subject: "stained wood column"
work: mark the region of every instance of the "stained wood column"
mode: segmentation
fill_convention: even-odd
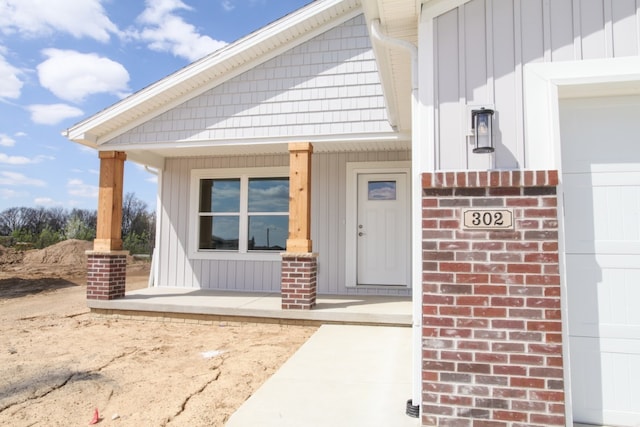
[[[98,204],[96,238],[94,241],[94,251],[104,252],[117,251],[122,250],[122,239],[121,232],[123,189],[124,167],[124,163],[126,159],[126,153],[115,151],[104,151],[99,153],[100,163],[99,196]]]
[[[310,238],[311,176],[311,158],[313,150],[312,144],[308,143],[290,143],[288,147],[290,154],[290,178],[289,182],[290,190],[289,213],[289,235],[286,244],[286,251],[289,253],[308,253],[312,252],[312,242]]]

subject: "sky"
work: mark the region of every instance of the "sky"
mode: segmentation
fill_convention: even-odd
[[[52,207],[97,209],[99,162],[96,151],[72,142],[61,135],[64,130],[206,55],[308,4],[310,0],[0,0],[0,212],[11,207]],[[124,193],[133,193],[155,210],[157,178],[135,163],[126,161]]]

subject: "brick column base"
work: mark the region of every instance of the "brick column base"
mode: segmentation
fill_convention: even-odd
[[[106,300],[121,298],[125,295],[126,269],[128,251],[97,252],[88,250],[87,254],[88,260],[87,283],[87,299]]]
[[[565,407],[558,238],[557,197],[558,171],[428,172],[422,176],[423,190],[423,320],[422,425],[429,426],[482,427],[565,426]],[[464,224],[463,211],[475,209],[512,210],[514,226],[507,230],[474,228]]]
[[[291,309],[297,309],[308,310],[312,308],[316,305],[317,271],[317,260],[318,254],[312,253],[283,253],[282,258],[281,289],[282,309],[286,310]]]

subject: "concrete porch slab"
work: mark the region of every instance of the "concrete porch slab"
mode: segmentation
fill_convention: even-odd
[[[411,396],[411,328],[347,325],[323,325],[309,340],[230,417],[225,427],[259,426],[264,427],[416,427],[420,425],[419,419],[405,415],[406,402]]]
[[[230,320],[247,321],[255,320],[282,323],[296,323],[325,324],[329,323],[402,326],[411,326],[411,299],[407,297],[357,296],[318,296],[317,305],[313,310],[281,310],[280,293],[218,291],[180,288],[146,288],[128,292],[124,298],[106,301],[102,300],[87,300],[88,307],[94,311],[105,314],[151,315],[155,316],[170,315],[175,318],[184,315],[221,318]]]

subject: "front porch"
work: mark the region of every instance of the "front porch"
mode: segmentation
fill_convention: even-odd
[[[317,298],[316,306],[310,310],[282,310],[281,305],[281,294],[277,292],[243,292],[207,290],[188,288],[164,288],[147,288],[130,291],[122,298],[110,300],[87,300],[88,306],[94,314],[119,318],[164,321],[178,321],[207,323],[216,322],[262,322],[285,324],[346,324],[400,326],[410,327],[412,323],[411,314],[411,297],[383,296],[340,296],[322,295]]]

